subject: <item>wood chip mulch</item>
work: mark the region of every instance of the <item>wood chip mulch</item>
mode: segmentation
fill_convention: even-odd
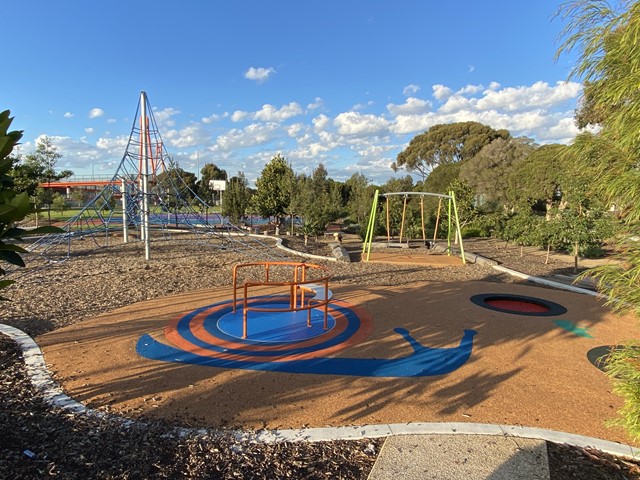
[[[365,479],[372,467],[382,444],[381,440],[338,441],[313,443],[301,442],[285,442],[268,444],[239,441],[230,436],[196,435],[181,436],[172,428],[159,422],[134,423],[127,426],[117,421],[84,414],[70,414],[48,407],[33,388],[24,368],[19,348],[4,336],[0,336],[0,479],[36,479],[53,477],[59,479],[251,479]]]

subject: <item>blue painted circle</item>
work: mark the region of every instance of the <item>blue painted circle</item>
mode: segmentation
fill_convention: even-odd
[[[313,309],[311,313],[311,326],[307,326],[307,311],[289,312],[263,312],[249,311],[247,323],[250,339],[256,342],[275,343],[293,343],[311,339],[326,333],[335,327],[335,319],[329,314],[327,318],[327,330],[324,329],[324,311]],[[243,329],[243,309],[238,309],[236,313],[228,312],[221,316],[217,321],[217,326],[219,330],[236,339],[242,339]],[[271,303],[259,306],[262,308],[284,309],[288,308],[288,304]]]
[[[180,336],[191,343],[201,348],[215,352],[242,355],[249,355],[257,357],[266,357],[273,356],[275,352],[257,350],[253,348],[257,345],[265,345],[265,343],[254,340],[251,333],[251,325],[249,329],[249,338],[243,339],[225,333],[218,326],[218,319],[232,311],[232,302],[225,301],[197,309],[187,314],[179,320],[176,329]],[[303,354],[320,351],[341,344],[353,336],[361,327],[361,320],[354,311],[347,307],[332,304],[330,308],[345,316],[347,320],[347,328],[343,331],[336,335],[309,346],[300,346],[292,342],[270,342],[268,346],[279,345],[286,345],[290,348],[276,352],[281,356]],[[211,335],[222,340],[245,344],[247,348],[229,348],[199,340],[191,331],[190,325],[194,317],[212,308],[217,307],[213,312],[208,314],[204,322],[204,328]],[[271,297],[257,297],[251,301],[251,305],[264,307],[270,303],[282,303],[282,299]],[[335,321],[329,312],[330,318]]]

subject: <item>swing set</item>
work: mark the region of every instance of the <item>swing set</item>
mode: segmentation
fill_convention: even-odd
[[[459,242],[461,262],[466,264],[460,225],[454,191],[444,194],[425,192],[398,192],[380,193],[376,189],[374,197],[361,257],[368,263],[375,230],[376,216],[381,197],[386,199],[386,219],[387,247],[397,247],[404,246],[403,241],[405,230],[407,204],[411,198],[419,197],[420,203],[422,240],[426,246],[427,242],[425,224],[425,214],[424,197],[437,197],[439,201],[433,238],[435,244],[442,213],[445,209],[447,224],[447,255],[451,257],[451,235],[454,231]],[[390,200],[394,197],[403,197],[401,225],[398,242],[392,242],[390,210]],[[405,245],[409,244],[409,236]]]

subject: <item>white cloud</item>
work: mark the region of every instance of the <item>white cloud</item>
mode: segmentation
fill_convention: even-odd
[[[270,122],[272,121],[277,122],[281,122],[288,119],[303,113],[303,111],[299,104],[295,102],[291,102],[287,105],[285,105],[278,109],[272,105],[268,104],[263,105],[262,109],[253,115],[254,120]]]
[[[317,132],[323,131],[328,125],[330,121],[329,117],[323,114],[322,114],[312,119],[312,122],[314,126],[314,130]]]
[[[213,114],[207,117],[202,117],[201,121],[206,124],[211,124],[219,121],[229,116],[229,112],[225,112],[222,114]]]
[[[546,82],[539,81],[530,86],[509,87],[499,90],[488,90],[484,92],[484,97],[477,101],[477,108],[483,110],[494,109],[510,111],[518,111],[534,107],[545,107],[563,102],[572,99],[577,98],[581,89],[581,85],[575,82],[558,82],[555,86],[551,86]]]
[[[107,138],[102,137],[97,140],[96,145],[97,148],[109,152],[115,153],[118,157],[122,157],[124,153],[128,143],[128,137],[122,136]]]
[[[237,110],[232,113],[231,117],[231,121],[234,122],[239,122],[244,120],[248,118],[249,114],[248,112],[242,111]]]
[[[416,132],[422,132],[427,130],[432,126],[438,123],[437,118],[435,113],[432,112],[420,115],[398,115],[395,119],[391,129],[392,132],[399,135],[403,135]]]
[[[164,127],[172,127],[176,125],[176,123],[173,117],[181,113],[180,111],[174,108],[169,107],[161,110],[154,110],[153,115],[158,125]]]
[[[85,133],[90,134],[92,134],[94,131],[94,129],[90,127],[86,128],[84,128]]]
[[[69,112],[65,112],[64,117],[65,118],[73,118],[75,115],[73,113]]]
[[[438,111],[441,113],[448,113],[475,108],[474,106],[477,102],[477,100],[472,98],[468,98],[462,95],[453,95],[447,99],[445,103],[442,105]]]
[[[348,135],[360,137],[371,135],[378,135],[387,131],[389,126],[389,122],[383,118],[370,114],[365,115],[355,112],[345,112],[340,114],[335,118],[333,123],[337,128],[339,133],[343,135]]]
[[[353,106],[352,109],[352,110],[356,111],[360,111],[375,104],[376,103],[371,100],[365,103],[359,103]]]
[[[117,123],[117,120],[113,118],[109,118],[107,121],[108,124],[113,124]]]
[[[271,75],[276,73],[275,69],[271,67],[266,68],[262,67],[254,68],[256,67],[251,67],[245,72],[244,77],[247,79],[255,81],[258,83],[263,83],[268,80]]]
[[[104,114],[105,113],[103,109],[99,108],[92,108],[89,113],[89,117],[90,119],[102,117]]]
[[[470,64],[469,66],[468,64],[468,73],[471,73],[475,71],[475,66]]]
[[[176,133],[169,136],[164,137],[170,139],[170,145],[177,148],[187,148],[207,144],[209,143],[210,135],[200,124],[193,124],[186,127],[172,132]]]
[[[450,88],[443,85],[437,84],[432,86],[433,92],[433,96],[438,100],[442,100],[448,97],[453,94],[453,92]]]
[[[322,98],[320,97],[316,97],[314,100],[314,102],[310,103],[307,105],[307,109],[312,110],[320,108],[324,105],[324,102]]]
[[[458,95],[474,95],[481,92],[485,89],[484,86],[480,85],[468,85],[455,92],[457,96]]]
[[[432,105],[429,101],[413,97],[408,97],[403,105],[398,105],[391,103],[387,105],[387,108],[390,113],[394,115],[408,115],[425,113],[430,110]]]
[[[218,136],[216,142],[217,147],[222,150],[229,150],[254,146],[267,143],[275,138],[279,127],[275,124],[258,124],[254,123],[242,129],[233,129],[223,135]]]
[[[304,131],[305,127],[302,123],[297,123],[289,126],[288,126],[286,130],[288,135],[293,138],[295,138],[299,137],[300,133]]]
[[[414,84],[410,84],[406,86],[405,86],[403,90],[403,95],[408,96],[414,95],[420,90],[420,86]]]

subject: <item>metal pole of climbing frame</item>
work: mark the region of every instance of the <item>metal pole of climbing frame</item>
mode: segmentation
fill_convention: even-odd
[[[127,193],[127,189],[126,181],[123,177],[121,180],[122,210],[123,209],[122,219],[123,225],[123,243],[128,243],[128,228],[127,205],[127,199],[126,201]]]
[[[422,238],[424,243],[426,244],[426,233],[425,228],[424,207],[424,196],[420,197],[421,216],[421,220]]]
[[[372,205],[368,224],[362,251],[363,258],[368,262],[369,260],[371,245],[375,228],[375,218],[378,204],[379,190],[375,190],[374,199]],[[366,259],[364,255],[366,251]]]
[[[148,190],[149,164],[147,138],[148,130],[147,113],[146,109],[147,107],[146,92],[142,91],[140,100],[141,106],[141,118],[142,130],[141,135],[142,147],[141,170],[142,184],[142,233],[145,249],[145,260],[149,261],[150,257],[149,219],[149,205]]]
[[[451,197],[449,197],[448,202],[448,218],[447,239],[447,253],[449,257],[451,254],[451,234],[452,212],[452,202]]]
[[[456,230],[459,241],[461,256],[464,265],[466,264],[466,260],[464,251],[462,235],[461,231],[456,202],[455,195],[454,191],[450,191],[451,201],[452,199],[453,208],[455,219]]]
[[[387,239],[387,243],[390,243],[391,239],[390,226],[390,197],[386,195],[386,221]]]
[[[442,202],[442,197],[440,197],[439,200],[438,205],[437,216],[434,231],[433,241],[435,242],[437,238],[437,233],[440,219]]]
[[[401,222],[401,226],[399,243],[401,244],[402,242],[404,231],[405,219],[407,203],[407,195],[405,195],[403,201],[402,217]]]

